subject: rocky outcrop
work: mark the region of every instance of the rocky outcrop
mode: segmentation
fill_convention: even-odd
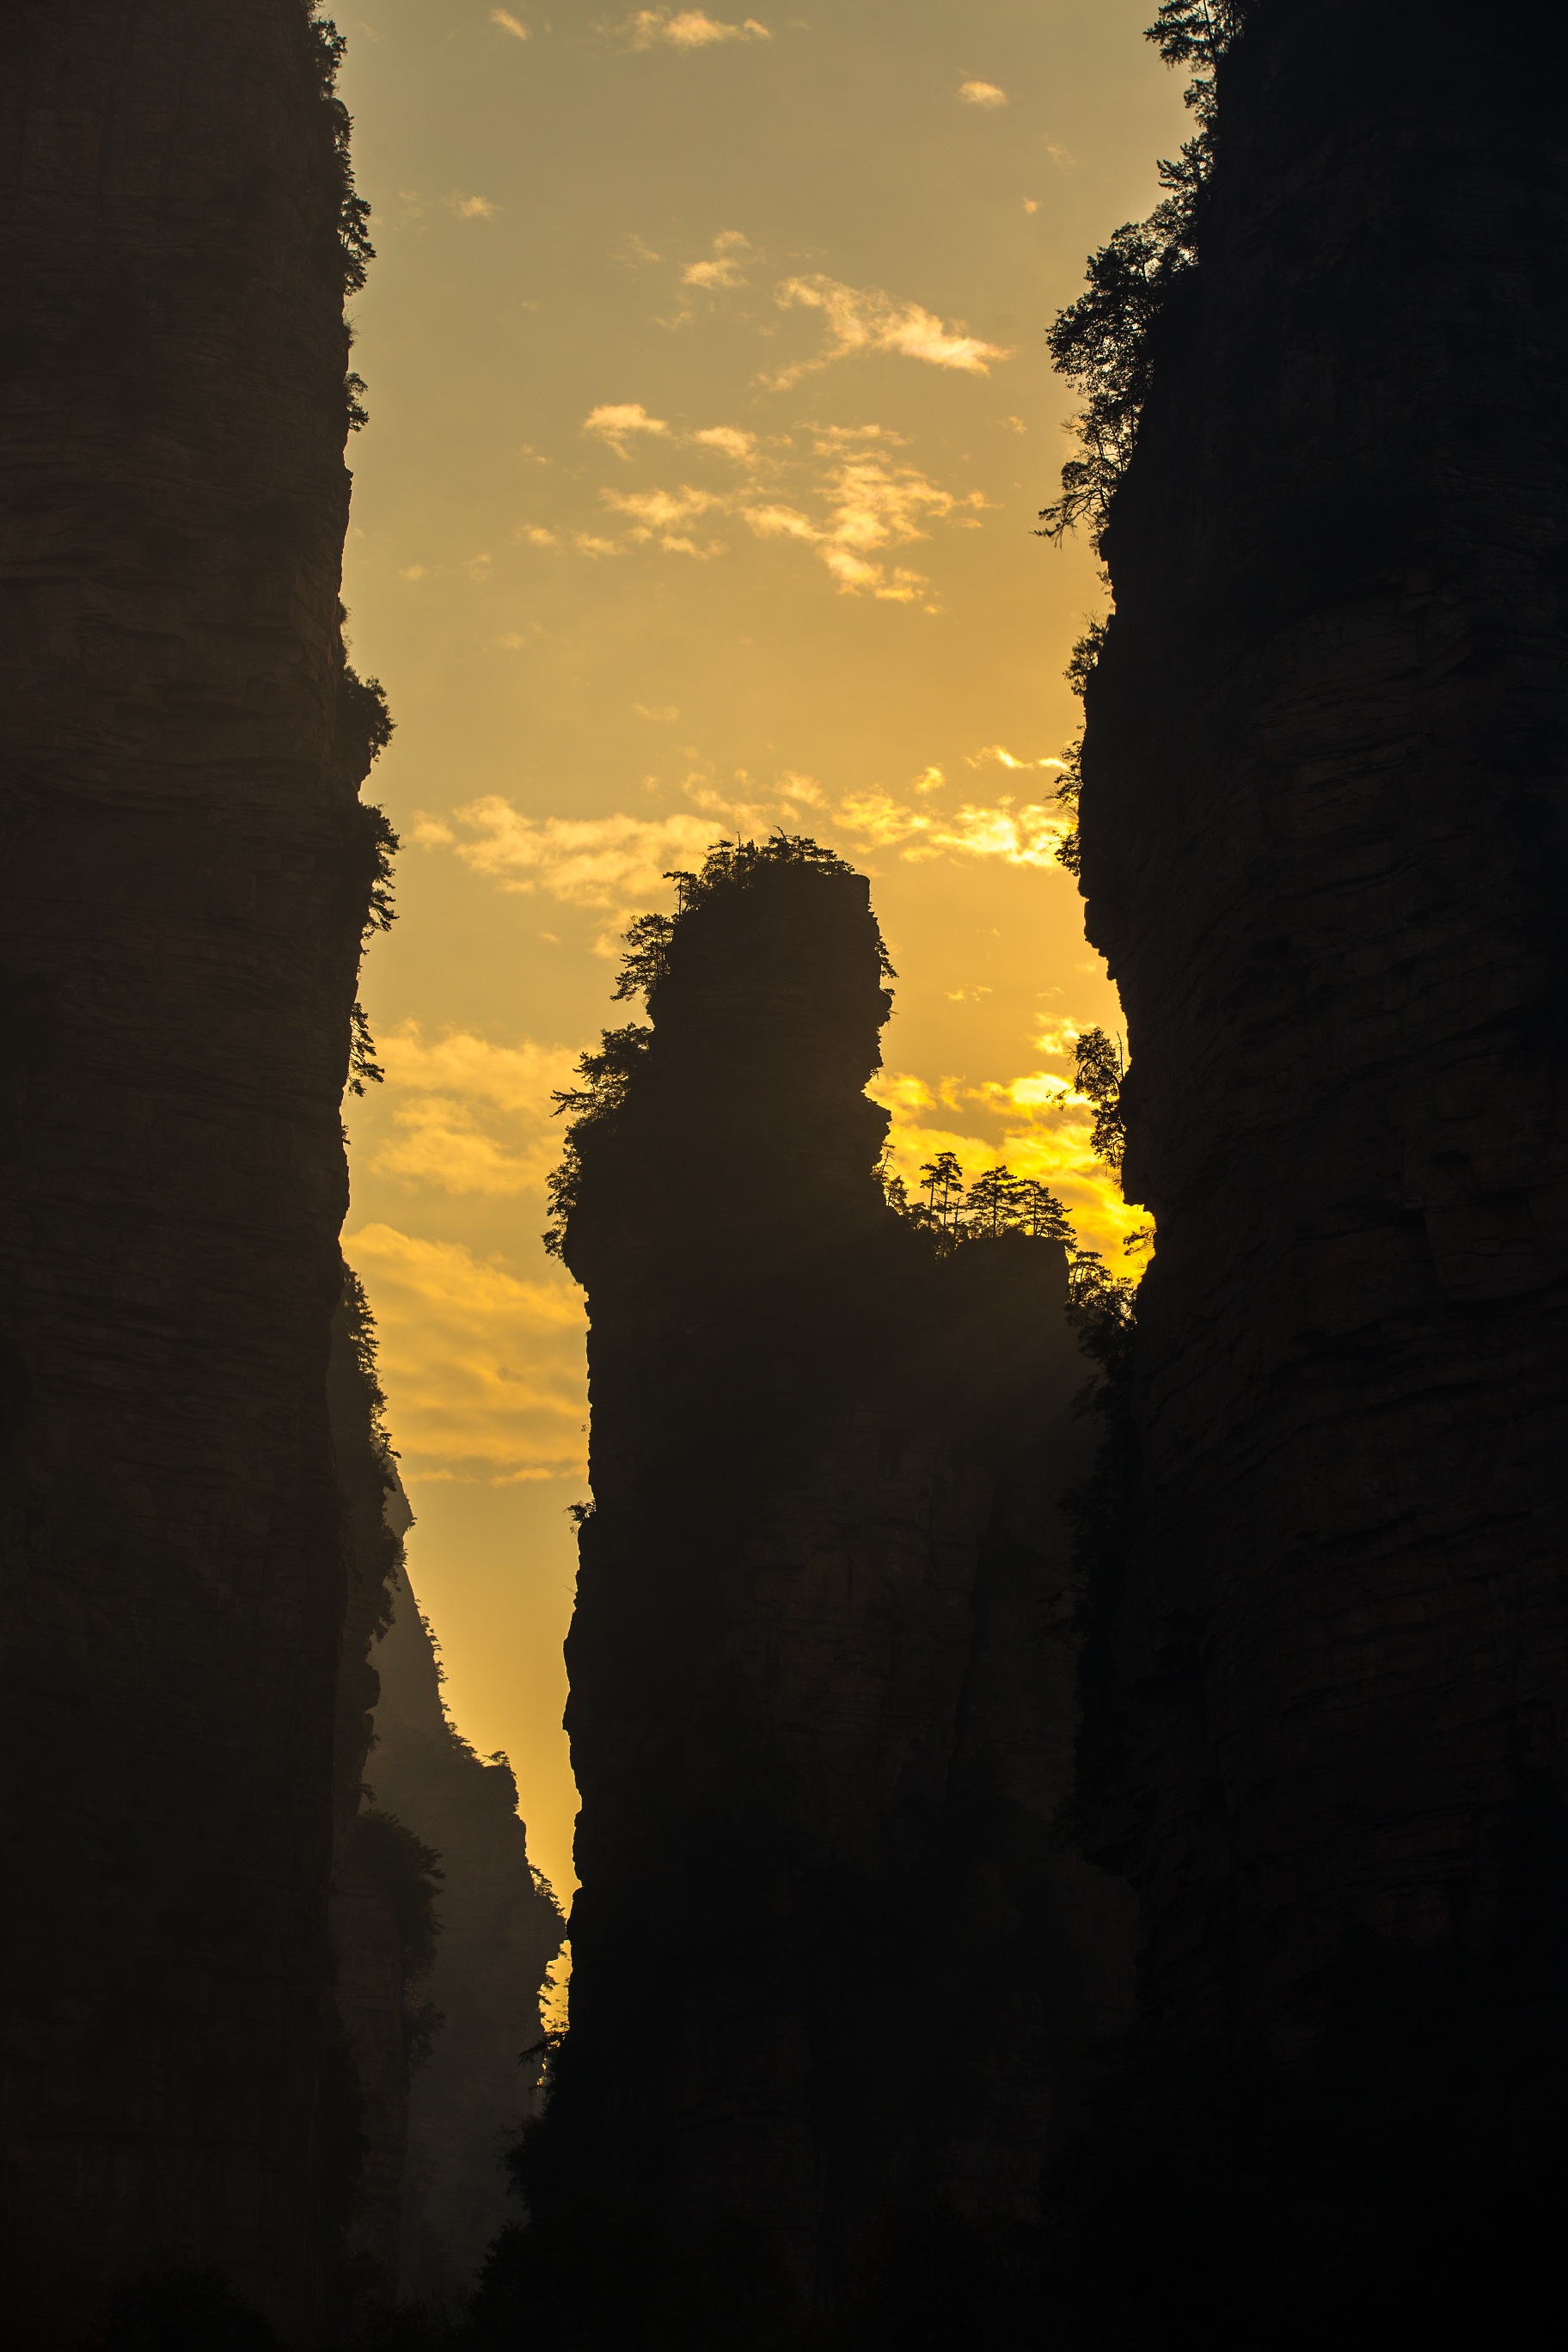
[[[482,1758],[458,1733],[445,1709],[437,1650],[405,1573],[395,1580],[392,1621],[374,1649],[380,1690],[368,1775],[375,1803],[439,1854],[435,1961],[409,2009],[427,2008],[431,2042],[411,2073],[399,2228],[399,2278],[403,2293],[434,2307],[456,2308],[471,2289],[489,2244],[516,2213],[505,2161],[537,2107],[543,2050],[541,2000],[565,1928],[551,1888],[531,1864],[511,1769],[503,1756]]]
[[[1120,1714],[1108,1723],[1101,1853],[1136,1879],[1148,1924],[1150,2019],[1189,2043],[1240,2036],[1293,2061],[1331,2037],[1347,1969],[1384,1984],[1381,2048],[1447,1984],[1498,2017],[1561,1995],[1568,1670],[1564,1574],[1568,1139],[1563,1051],[1568,499],[1559,410],[1568,341],[1568,146],[1555,97],[1568,55],[1560,11],[1523,5],[1489,16],[1405,0],[1258,0],[1221,72],[1215,160],[1194,270],[1178,279],[1152,345],[1152,390],[1105,538],[1116,609],[1088,695],[1081,814],[1089,929],[1121,987],[1129,1025],[1127,1189],[1157,1213],[1158,1248],[1138,1308],[1142,1477],[1113,1644]],[[1461,2073],[1445,2026],[1424,2061],[1426,2092]],[[1541,2027],[1523,2071],[1562,2047],[1561,2027]]]
[[[435,1642],[407,1580],[403,1539],[413,1521],[386,1431],[373,1317],[358,1277],[345,1270],[328,1378],[346,1591],[336,1738],[337,1816],[331,1925],[350,2129],[342,2198],[343,2273],[336,2315],[341,2331],[362,2326],[401,2297],[455,2311],[471,2287],[488,2246],[510,2219],[505,2160],[536,2106],[544,2050],[540,1996],[563,1933],[553,1895],[530,1864],[514,1780],[504,1757],[479,1758],[446,1713]]]
[[[723,854],[689,887],[670,937],[643,959],[652,1029],[607,1039],[607,1082],[573,1131],[563,1254],[589,1292],[594,1510],[584,1524],[568,1717],[581,1795],[571,2030],[545,2130],[526,2169],[537,2226],[641,2232],[650,2263],[700,2257],[704,2290],[739,2270],[799,2312],[840,2305],[902,2227],[944,2205],[984,2226],[1032,2216],[1042,2154],[1075,2094],[1086,2039],[1126,2016],[1131,1932],[1122,1889],[1072,1854],[1058,1815],[1071,1790],[1075,1717],[1071,1577],[1059,1497],[1081,1468],[1082,1428],[1068,1409],[1086,1370],[1067,1322],[1062,1245],[1007,1233],[947,1255],[886,1205],[875,1171],[887,1118],[865,1097],[888,1007],[866,881],[806,844]],[[611,2267],[587,2257],[576,2273],[586,2309]]]
[[[344,666],[337,589],[347,507],[344,287],[359,266],[330,57],[302,0],[15,1],[0,23],[0,268],[5,326],[0,448],[5,625],[0,631],[0,1276],[5,1861],[5,2311],[21,2340],[71,2340],[117,2280],[182,2261],[221,2269],[295,2335],[319,2303],[348,2126],[335,2074],[328,1916],[336,1671],[344,1598],[325,1381],[346,1181],[339,1123],[359,945],[383,835],[356,793],[385,721]]]

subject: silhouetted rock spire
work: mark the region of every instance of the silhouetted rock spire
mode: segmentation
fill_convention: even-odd
[[[1120,2022],[1130,1997],[1128,1916],[1118,1888],[1066,1852],[1055,1816],[1071,1789],[1075,1706],[1064,1488],[1081,1464],[1082,1433],[1067,1408],[1085,1372],[1066,1319],[1062,1244],[1007,1232],[950,1254],[886,1205],[876,1171],[888,1118],[865,1097],[889,1003],[866,880],[807,843],[717,853],[645,967],[651,1027],[626,1033],[578,1108],[563,1186],[563,1255],[589,1289],[594,1508],[584,1526],[568,1719],[582,1798],[571,2031],[544,2132],[523,2167],[537,2223],[511,2254],[524,2275],[563,2231],[611,2250],[647,2241],[653,2265],[731,2263],[755,2294],[804,2312],[840,2305],[881,2258],[889,2234],[945,2197],[984,2225],[1034,2214],[1041,2158],[1077,2082],[1085,2036]],[[616,2269],[590,2256],[579,2273],[586,2326]]]

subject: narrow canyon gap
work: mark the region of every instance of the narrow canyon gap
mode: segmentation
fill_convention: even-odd
[[[6,2316],[29,2340],[75,2342],[117,2282],[178,2262],[220,2268],[295,2338],[310,2326],[347,2191],[352,2116],[333,2010],[328,1923],[335,1688],[344,1595],[325,1381],[347,1182],[339,1121],[361,937],[378,856],[376,817],[357,797],[384,720],[344,662],[338,590],[348,503],[345,286],[358,281],[357,230],[329,53],[302,0],[168,0],[131,11],[104,0],[16,0],[0,26],[0,249],[7,370],[0,442],[8,540],[0,653],[1,1302],[4,1315],[4,1693]]]

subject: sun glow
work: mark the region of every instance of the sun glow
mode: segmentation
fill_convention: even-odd
[[[581,1297],[539,1242],[560,1129],[549,1101],[603,1027],[636,1014],[610,995],[620,933],[717,840],[809,833],[864,871],[899,973],[876,1093],[893,1113],[893,1160],[911,1176],[935,1149],[1045,1178],[1110,1262],[1138,1223],[1089,1150],[1088,1107],[1070,1089],[1072,1032],[1121,1019],[1057,850],[1069,820],[1057,794],[1079,713],[1060,672],[1104,594],[1087,548],[1046,549],[1030,533],[1054,487],[1067,395],[1048,374],[1039,330],[1080,282],[1088,218],[1113,223],[1146,211],[1152,108],[1169,107],[1168,152],[1187,131],[1178,90],[1121,5],[1036,14],[976,0],[954,57],[952,8],[852,0],[806,19],[670,5],[563,13],[377,0],[374,39],[350,22],[344,86],[378,257],[353,310],[370,423],[350,446],[355,478],[345,582],[356,667],[384,681],[398,730],[372,782],[401,834],[398,925],[369,955],[363,991],[386,1081],[350,1106],[353,1200],[346,1240],[381,1325],[390,1420],[418,1515],[410,1552],[452,1595],[484,1594],[459,1624],[504,1608],[539,1654],[556,1661],[569,1611],[587,1416]],[[564,1788],[557,1723],[528,1717],[480,1639],[447,1639],[448,1695],[480,1746],[503,1745],[550,1790]],[[570,1819],[546,1810],[538,1832],[563,1870]],[[1107,118],[1105,90],[1143,72],[1131,104]]]

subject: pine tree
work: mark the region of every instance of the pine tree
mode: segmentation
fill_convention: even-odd
[[[1096,1107],[1090,1142],[1097,1157],[1116,1172],[1121,1171],[1125,1152],[1125,1127],[1121,1108],[1121,1089],[1128,1067],[1121,1043],[1096,1026],[1082,1033],[1076,1041],[1075,1080],[1078,1090]]]
[[[957,1230],[960,1218],[960,1206],[964,1190],[963,1171],[955,1154],[950,1150],[943,1150],[920,1171],[919,1181],[926,1193],[928,1221],[934,1230],[950,1233]]]
[[[1022,1229],[1034,1238],[1059,1240],[1070,1244],[1075,1241],[1073,1228],[1064,1205],[1041,1181],[1035,1179],[1022,1180],[1019,1222]]]
[[[971,1233],[991,1236],[1022,1227],[1028,1189],[1026,1180],[1015,1178],[1005,1163],[987,1171],[969,1188],[966,1204]]]

